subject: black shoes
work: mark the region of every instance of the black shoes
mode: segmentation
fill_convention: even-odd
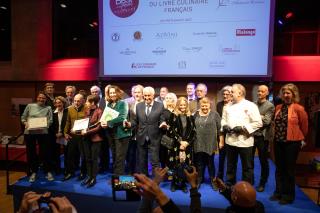
[[[281,200],[281,196],[278,194],[274,194],[268,198],[270,199],[268,200],[273,201],[280,201]]]
[[[91,180],[91,179],[92,178],[88,177],[81,182],[81,186],[84,186],[88,184]]]
[[[66,181],[74,177],[74,174],[68,173],[64,176],[63,181]]]
[[[170,192],[175,192],[176,190],[176,188],[174,184],[171,184],[170,190],[172,191]]]
[[[281,198],[279,202],[280,205],[285,205],[293,203],[293,200],[290,200]]]
[[[86,178],[86,174],[82,173],[81,172],[77,179],[79,181],[84,180]]]
[[[87,188],[89,188],[93,187],[96,183],[96,179],[95,178],[91,178],[87,184]]]
[[[271,201],[278,201],[280,205],[285,205],[293,203],[294,200],[289,198],[288,200],[288,198],[284,198],[284,197],[278,194],[274,194],[268,199]]]
[[[93,187],[96,183],[96,178],[86,177],[88,178],[84,179],[81,183],[81,186],[86,186],[88,188]]]
[[[263,192],[265,189],[264,185],[260,185],[256,188],[257,192]]]

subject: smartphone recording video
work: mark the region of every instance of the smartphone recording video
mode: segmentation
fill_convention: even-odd
[[[128,175],[113,175],[112,178],[112,190],[113,200],[116,201],[138,201],[141,199],[139,195],[132,190],[137,189],[136,183],[137,181],[135,178],[135,177]]]
[[[39,212],[44,213],[50,213],[52,212],[50,206],[48,205],[50,202],[50,197],[43,197],[43,196],[38,200]]]
[[[135,183],[136,181],[134,177],[133,176],[125,175],[121,175],[119,176],[115,176],[113,179],[113,185],[114,189],[119,191],[122,190],[129,190],[136,189],[136,185]]]

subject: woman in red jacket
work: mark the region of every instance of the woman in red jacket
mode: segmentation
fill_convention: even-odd
[[[275,112],[275,126],[274,147],[276,170],[275,176],[276,180],[276,188],[273,195],[269,199],[273,201],[279,201],[280,204],[285,205],[293,202],[295,198],[295,167],[299,152],[304,145],[304,141],[308,131],[308,116],[304,109],[304,107],[298,104],[300,98],[298,89],[296,85],[290,83],[283,86],[280,91],[280,94],[283,104],[277,105]]]

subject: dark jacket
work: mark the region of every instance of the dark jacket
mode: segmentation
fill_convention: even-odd
[[[54,133],[55,134],[59,133],[59,123],[58,116],[58,112],[54,112],[53,115],[53,126],[52,124]],[[61,129],[60,127],[61,132],[60,133],[63,133],[66,123],[67,120],[68,110],[66,107],[63,111],[63,114],[61,122]]]
[[[149,116],[146,116],[146,106],[145,102],[138,103],[136,107],[136,114],[135,118],[131,121],[132,125],[132,127],[136,128],[136,134],[137,140],[140,145],[144,145],[147,135],[152,143],[160,143],[161,137],[162,135],[159,126],[163,121],[165,121],[163,114],[164,107],[163,104],[158,102],[154,101]]]
[[[103,135],[102,128],[99,122],[103,112],[101,108],[97,107],[97,108],[90,112],[88,116],[90,118],[89,123],[89,127],[85,136],[89,138],[91,142],[100,142],[104,140]]]
[[[119,139],[131,136],[131,130],[127,130],[129,129],[123,127],[123,121],[128,118],[128,104],[122,100],[118,100],[115,105],[112,108],[112,103],[108,103],[108,105],[107,106],[118,112],[120,112],[119,113],[118,117],[107,122],[108,127],[111,128],[115,128],[114,130],[116,140],[117,139]]]

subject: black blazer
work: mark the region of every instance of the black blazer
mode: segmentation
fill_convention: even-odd
[[[56,112],[57,113],[53,113],[53,126],[54,134],[60,133],[58,132],[59,130],[59,126],[58,113]],[[61,122],[61,133],[65,132],[64,131],[65,126],[67,118],[68,110],[66,107],[63,111],[63,114]]]
[[[179,142],[182,141],[187,141],[190,145],[195,141],[196,135],[195,124],[194,117],[192,116],[186,116],[186,125],[185,130],[183,127],[180,114],[178,115],[175,120],[172,127],[170,129],[172,128],[172,132],[174,133],[174,138],[176,138]]]
[[[221,117],[222,117],[223,107],[224,107],[224,103],[225,102],[221,101],[217,103],[216,110],[220,116]]]
[[[136,136],[138,144],[142,145],[145,143],[146,137],[147,135],[151,141],[151,145],[155,143],[160,143],[161,137],[162,137],[161,130],[158,126],[165,120],[163,115],[164,107],[162,103],[154,101],[153,104],[151,111],[149,115],[150,116],[146,116],[146,107],[145,102],[138,103],[136,106],[136,115],[131,121],[132,127],[136,128]]]

